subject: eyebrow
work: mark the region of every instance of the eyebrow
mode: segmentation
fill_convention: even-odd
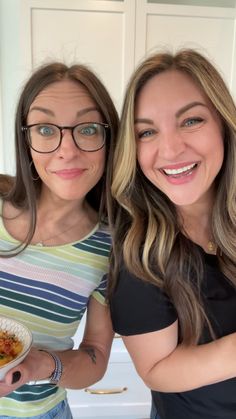
[[[199,106],[207,107],[208,106],[204,103],[196,101],[195,101],[193,102],[192,102],[186,105],[177,111],[176,114],[177,117],[181,116],[181,115],[190,109],[194,107]]]
[[[177,116],[175,117],[179,117],[184,113],[190,109],[194,107],[199,106],[207,107],[206,103],[195,101],[186,105],[178,110],[175,115]],[[140,123],[154,124],[153,123],[153,121],[151,119],[143,118],[136,118],[134,122],[135,124]]]
[[[29,113],[31,113],[33,111],[39,111],[47,115],[54,116],[55,116],[54,112],[51,110],[50,109],[38,106],[34,106],[30,109]],[[90,112],[95,111],[100,112],[98,108],[96,107],[91,107],[89,108],[85,108],[77,112],[76,116],[79,117],[84,115]]]

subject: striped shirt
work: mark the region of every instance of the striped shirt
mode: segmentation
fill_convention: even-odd
[[[73,338],[88,304],[88,300],[91,295],[103,305],[106,286],[105,274],[108,269],[108,261],[111,240],[107,230],[97,225],[90,234],[78,242],[52,247],[43,247],[39,245],[30,245],[19,255],[9,258],[0,258],[0,314],[17,319],[26,325],[33,332],[33,345],[42,349],[57,350],[67,350],[73,347]],[[24,385],[6,397],[0,398],[0,415],[18,416],[24,418],[42,414],[50,410],[66,397],[65,389],[50,385]],[[13,249],[17,242],[7,232],[0,217],[0,250],[8,250]]]

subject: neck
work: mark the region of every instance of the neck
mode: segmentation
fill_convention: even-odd
[[[37,220],[35,233],[33,243],[41,244],[43,246],[54,246],[74,242],[81,239],[90,233],[90,231],[94,228],[98,221],[98,215],[89,205],[85,200],[81,201],[63,201],[57,202],[53,199],[43,199],[41,198],[38,203],[37,212]]]
[[[180,223],[182,226],[182,232],[194,242],[201,246],[207,253],[216,253],[216,244],[215,244],[212,232],[212,201],[203,201],[205,202],[200,202],[192,206],[182,208],[178,211],[179,215]]]
[[[65,217],[70,216],[75,213],[77,214],[85,211],[88,204],[84,198],[79,200],[69,200],[61,199],[54,195],[47,193],[47,191],[42,190],[40,197],[37,204],[37,215],[39,219],[42,213],[42,216],[47,215],[47,217],[52,217],[54,221],[59,220],[59,221]]]

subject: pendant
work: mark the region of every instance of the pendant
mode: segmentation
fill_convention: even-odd
[[[216,254],[217,247],[216,243],[210,240],[207,245],[207,247],[209,251],[214,253]]]

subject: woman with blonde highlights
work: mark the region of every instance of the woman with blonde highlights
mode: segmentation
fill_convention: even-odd
[[[112,191],[114,202],[110,198],[110,218],[113,231],[113,252],[110,270],[110,298],[113,326],[116,332],[121,334],[138,372],[148,386],[152,389],[153,403],[151,418],[180,419],[234,418],[236,411],[236,195],[236,109],[232,98],[219,72],[204,56],[193,50],[181,50],[175,54],[160,53],[147,58],[137,69],[131,78],[124,101],[119,135],[114,157]]]

